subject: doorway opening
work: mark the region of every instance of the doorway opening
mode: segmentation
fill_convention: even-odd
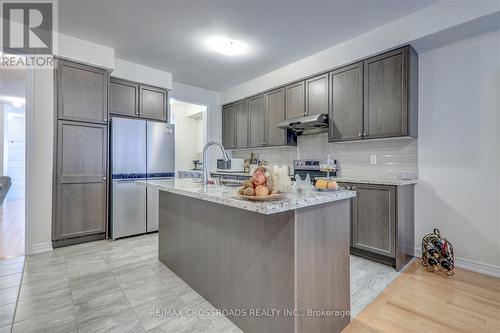
[[[2,140],[0,147],[0,204],[0,259],[11,258],[24,255],[25,249],[25,203],[26,133],[26,69],[0,69],[0,136]]]
[[[207,120],[207,106],[187,102],[171,98],[170,101],[171,110],[170,117],[170,122],[175,125],[175,167],[176,175],[181,178],[193,178],[193,173],[199,172],[201,177],[202,161],[202,151],[207,139],[207,130],[206,126]]]

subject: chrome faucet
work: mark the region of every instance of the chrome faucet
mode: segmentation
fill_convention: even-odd
[[[202,158],[203,162],[202,168],[202,184],[208,184],[209,175],[208,174],[208,164],[206,160],[206,152],[209,147],[213,145],[219,146],[223,153],[223,157],[226,162],[230,159],[229,158],[226,151],[223,146],[219,143],[215,141],[210,141],[204,146],[203,150],[203,154]]]

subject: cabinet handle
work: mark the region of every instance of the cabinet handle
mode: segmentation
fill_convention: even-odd
[[[365,131],[363,134],[364,137],[367,137],[368,135]]]
[[[101,178],[103,179],[101,180],[106,181],[107,177],[105,176]]]
[[[362,137],[364,135],[362,133],[358,133],[358,137]]]

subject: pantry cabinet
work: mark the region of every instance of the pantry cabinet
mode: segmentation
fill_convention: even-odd
[[[107,95],[108,79],[108,74],[106,70],[69,61],[59,59],[57,62],[58,66],[56,71],[57,107],[57,114],[59,119],[97,123],[107,123],[107,107],[108,99]]]
[[[62,240],[91,235],[103,238],[106,230],[107,204],[107,125],[65,121],[61,120],[58,123],[58,129],[56,177],[56,208],[52,239],[57,244]]]
[[[56,59],[57,63],[55,74],[54,88],[57,100],[54,124],[54,162],[52,208],[52,246],[57,247],[105,238],[107,229],[108,187],[108,160],[107,156],[108,134],[108,72],[104,69],[60,59]]]

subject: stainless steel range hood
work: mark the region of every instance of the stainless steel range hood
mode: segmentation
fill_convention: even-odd
[[[298,135],[303,135],[314,134],[328,131],[328,114],[318,113],[289,119],[277,125],[278,128],[288,129],[293,131]]]

